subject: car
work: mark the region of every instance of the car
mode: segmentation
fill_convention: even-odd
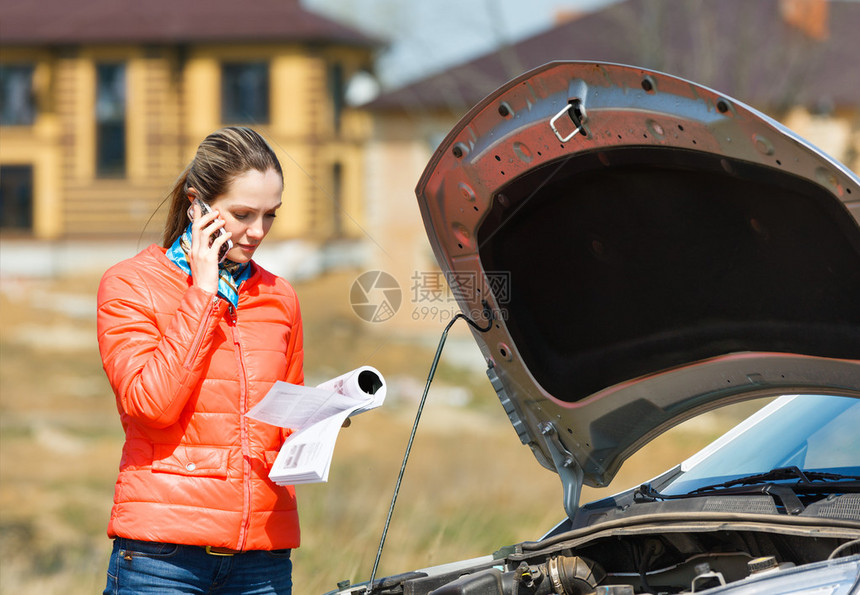
[[[671,75],[628,65],[568,61],[548,63],[507,82],[467,113],[436,150],[415,189],[429,241],[486,362],[488,378],[521,443],[532,450],[537,463],[557,473],[561,482],[560,522],[532,541],[506,546],[482,558],[436,566],[340,587],[336,594],[413,594],[856,593],[860,587],[860,182],[853,172],[765,115],[724,94]],[[702,451],[647,483],[592,503],[580,503],[582,486],[606,487],[628,457],[667,430],[704,412],[753,399],[768,399],[768,404]]]

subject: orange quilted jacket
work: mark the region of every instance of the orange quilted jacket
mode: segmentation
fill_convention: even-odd
[[[255,265],[251,277],[240,287],[238,307],[234,310],[222,299],[192,286],[190,278],[165,257],[165,250],[153,245],[134,257],[112,267],[104,275],[98,291],[98,341],[104,368],[114,392],[126,436],[108,531],[109,535],[151,541],[225,547],[242,550],[291,548],[299,546],[299,527],[294,488],[274,485],[266,476],[288,431],[243,417],[278,379],[300,385],[303,381],[302,327],[297,297],[289,283]]]

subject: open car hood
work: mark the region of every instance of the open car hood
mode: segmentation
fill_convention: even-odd
[[[792,393],[860,395],[860,181],[857,176],[774,121],[731,98],[682,79],[634,67],[588,62],[553,62],[514,79],[480,102],[456,125],[435,152],[415,189],[430,242],[462,311],[483,327],[492,311],[490,330],[472,331],[488,363],[488,374],[521,441],[531,448],[539,462],[561,476],[568,515],[576,511],[581,485],[606,486],[628,456],[659,434],[686,419],[728,403],[755,397]]]

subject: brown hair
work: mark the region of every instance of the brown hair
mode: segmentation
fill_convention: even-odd
[[[186,214],[189,206],[188,195],[189,188],[195,188],[200,199],[207,203],[227,192],[229,185],[235,178],[248,171],[255,170],[264,173],[270,169],[275,170],[283,181],[283,173],[279,162],[274,152],[265,140],[256,132],[246,127],[226,127],[212,133],[201,142],[193,159],[180,176],[169,195],[170,205],[163,233],[163,246],[168,249],[184,231],[189,221]]]

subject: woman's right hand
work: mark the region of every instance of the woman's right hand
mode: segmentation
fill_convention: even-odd
[[[225,222],[218,218],[218,211],[213,209],[210,213],[203,215],[198,205],[194,204],[194,219],[192,223],[192,239],[190,252],[188,258],[193,284],[210,293],[217,293],[218,285],[218,255],[222,245],[229,239],[231,232],[226,232],[212,240],[213,233],[224,227]]]

